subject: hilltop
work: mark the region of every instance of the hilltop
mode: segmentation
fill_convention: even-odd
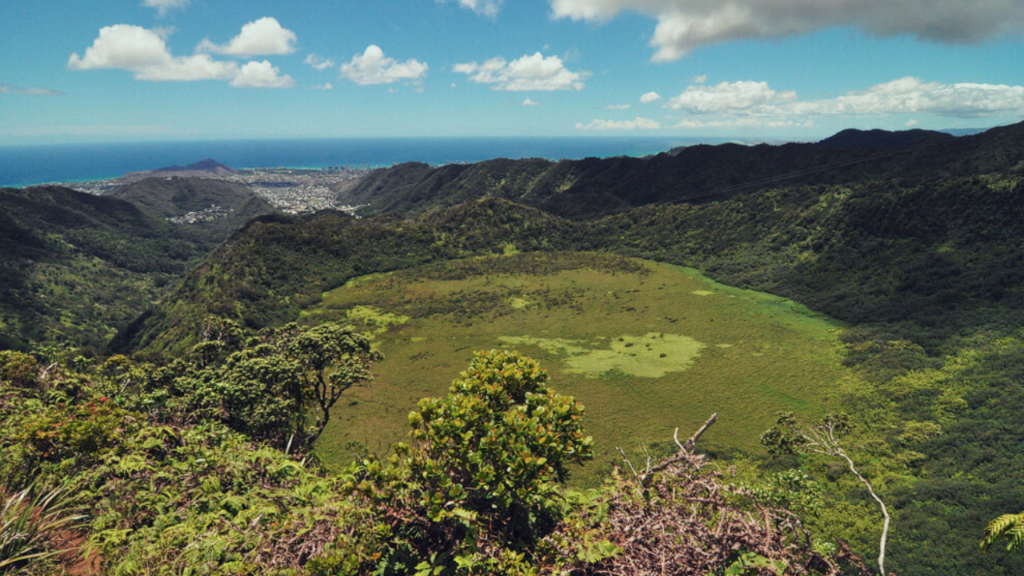
[[[453,205],[480,197],[502,198],[534,206],[557,215],[573,218],[593,218],[650,204],[715,202],[773,187],[803,184],[844,184],[896,178],[917,180],[985,174],[1020,173],[1024,168],[1024,123],[959,138],[942,133],[917,130],[898,132],[848,130],[817,143],[745,146],[734,144],[692,146],[646,158],[623,157],[561,161],[500,159],[466,166],[450,165],[434,168],[414,162],[376,171],[341,191],[340,200],[348,204],[368,206],[363,213],[391,213],[407,216],[421,213],[434,207]]]
[[[211,159],[207,159],[184,166],[177,165],[146,171],[127,173],[119,179],[126,184],[153,177],[208,178],[222,178],[239,174],[239,171]]]
[[[115,189],[108,196],[131,202],[154,215],[179,223],[193,224],[211,234],[216,241],[220,241],[254,217],[274,212],[275,208],[242,183],[216,179],[171,177],[173,178],[148,178]]]

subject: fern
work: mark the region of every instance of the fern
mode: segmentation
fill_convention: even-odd
[[[986,538],[982,541],[981,546],[983,549],[987,549],[1003,540],[1007,540],[1006,551],[1015,551],[1024,547],[1024,512],[1017,514],[1007,514],[999,517],[990,522],[986,529]]]

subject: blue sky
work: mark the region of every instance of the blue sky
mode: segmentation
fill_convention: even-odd
[[[369,2],[330,0],[37,0],[0,2],[0,144],[104,141],[393,136],[581,136],[648,135],[810,140],[847,127],[888,129],[986,127],[1024,119],[1024,0],[543,0],[376,0]]]

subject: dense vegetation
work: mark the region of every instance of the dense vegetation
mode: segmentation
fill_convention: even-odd
[[[223,216],[200,223],[189,230],[194,234],[218,242],[224,239],[254,217],[275,212],[274,208],[265,200],[254,193],[242,183],[206,178],[149,178],[128,184],[110,192],[109,196],[131,202],[146,211],[162,218],[180,217],[193,212],[201,212],[215,206],[222,212]]]
[[[390,456],[369,454],[342,475],[327,475],[306,452],[304,442],[272,447],[295,432],[296,411],[287,403],[316,397],[310,386],[268,395],[283,382],[301,381],[313,365],[365,369],[373,358],[334,344],[347,340],[365,352],[365,339],[336,326],[253,333],[222,324],[187,356],[165,366],[137,365],[118,355],[96,366],[83,359],[42,359],[16,352],[0,352],[0,492],[4,497],[0,574],[250,574],[381,575],[590,574],[765,574],[768,568],[792,574],[835,574],[835,562],[849,557],[815,549],[796,516],[768,501],[772,493],[729,487],[692,452],[692,443],[641,477],[615,480],[597,492],[569,492],[560,487],[573,463],[587,460],[591,441],[583,432],[583,405],[548,388],[546,374],[530,359],[506,352],[483,353],[460,375],[445,398],[424,400],[410,417],[411,445],[398,445]],[[652,534],[645,519],[660,516],[674,522]],[[628,524],[647,532],[640,544],[619,528]],[[210,377],[211,370],[232,372],[233,378]],[[704,527],[698,539],[683,528]],[[65,528],[58,533],[44,528],[55,523]],[[57,494],[32,501],[30,494]],[[666,571],[665,553],[675,560]]]
[[[37,345],[85,348],[92,354],[102,350],[111,337],[167,292],[186,271],[251,218],[274,210],[242,185],[219,181],[179,179],[169,180],[149,179],[118,189],[108,197],[99,197],[58,187],[0,190],[0,348],[24,349]],[[227,217],[191,225],[174,225],[165,219],[209,207],[212,203],[233,211]]]
[[[646,158],[625,157],[554,162],[535,159],[516,161],[502,159],[465,166],[451,165],[434,168],[416,162],[372,173],[354,186],[346,186],[339,192],[342,202],[368,206],[367,213],[418,214],[440,206],[451,206],[478,198],[500,198],[538,207],[550,213],[573,218],[591,218],[651,204],[718,201],[768,188],[798,184],[849,184],[881,179],[933,180],[937,178],[1020,172],[1024,166],[1024,123],[957,139],[937,132],[915,131],[897,133],[847,130],[817,144],[692,146]]]
[[[785,296],[842,322],[843,363],[857,375],[830,389],[825,407],[848,414],[843,449],[893,514],[886,567],[904,575],[1018,574],[1024,561],[978,548],[990,519],[1022,509],[1024,360],[1024,229],[1024,124],[969,137],[844,133],[817,145],[693,147],[646,159],[496,162],[436,168],[413,164],[374,174],[348,193],[356,201],[371,199],[373,216],[357,220],[331,211],[300,219],[268,214],[254,219],[185,276],[171,294],[121,331],[109,346],[151,366],[124,360],[55,359],[53,348],[3,358],[1,468],[8,494],[61,478],[74,481],[93,516],[82,534],[97,546],[91,561],[114,573],[224,573],[308,571],[315,574],[632,573],[658,573],[658,557],[693,567],[694,546],[715,552],[697,574],[829,572],[833,558],[856,565],[844,542],[861,557],[878,556],[880,510],[845,464],[827,455],[705,445],[731,469],[723,478],[685,450],[656,467],[657,456],[676,452],[672,444],[646,445],[627,470],[595,492],[567,492],[560,456],[590,454],[590,447],[539,441],[563,423],[555,415],[578,417],[576,402],[552,393],[530,360],[500,353],[477,358],[444,399],[426,401],[414,417],[412,445],[359,451],[354,467],[339,477],[314,466],[309,446],[329,419],[313,397],[341,400],[375,358],[369,340],[315,325],[326,292],[367,274],[403,271],[451,281],[474,266],[483,277],[529,273],[557,258],[472,258],[507,254],[606,253],[694,267],[721,283]],[[111,307],[122,269],[144,280],[142,296],[152,298],[156,282],[171,280],[209,246],[126,204],[45,190],[4,193],[5,206],[25,206],[4,217],[3,305],[6,348],[49,340],[34,331],[58,324],[77,326],[65,340],[96,343],[144,300],[127,289]],[[87,314],[68,297],[41,298],[56,283],[40,279],[55,265],[60,279],[81,273],[80,286],[109,295],[81,302],[112,317],[81,327]],[[498,430],[495,441],[519,455],[458,450],[486,430]],[[699,542],[652,533],[641,517],[692,529]],[[1019,516],[1008,516],[991,526],[990,545],[1002,536],[1018,543]],[[709,518],[738,518],[742,524],[704,535]],[[308,335],[314,351],[344,341],[317,363],[298,342]],[[404,314],[412,303],[399,299],[379,316]],[[492,302],[463,297],[458,313]],[[647,467],[661,472],[648,484]]]
[[[100,350],[116,330],[124,326],[148,306],[204,253],[203,247],[194,240],[182,236],[172,225],[145,212],[127,202],[84,194],[61,188],[0,189],[0,348],[24,348],[33,344],[85,346]]]

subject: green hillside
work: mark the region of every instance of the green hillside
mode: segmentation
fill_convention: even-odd
[[[275,212],[273,206],[250,190],[246,185],[236,182],[206,178],[178,178],[152,177],[128,184],[110,192],[108,196],[131,202],[146,211],[164,219],[192,217],[196,222],[188,224],[187,230],[203,241],[219,243],[254,217]]]
[[[172,225],[141,210],[134,205],[121,200],[93,196],[58,187],[0,190],[0,347],[19,348],[35,344],[54,344],[101,349],[116,332],[149,306],[182,274],[205,253],[204,246],[183,234]]]
[[[24,348],[31,345],[48,344],[102,351],[110,339],[175,285],[176,280],[249,219],[274,209],[242,185],[215,180],[149,179],[122,188],[103,198],[58,187],[0,189],[0,348]],[[208,207],[212,202],[232,211],[225,217],[195,224],[173,224],[166,219]]]
[[[901,574],[928,565],[927,575],[1017,574],[1021,561],[978,552],[977,539],[988,520],[1017,506],[1019,458],[1024,442],[1016,424],[1022,389],[1022,250],[1024,190],[1015,176],[915,180],[885,180],[846,185],[781,187],[708,203],[651,206],[587,222],[563,219],[539,210],[497,199],[475,201],[405,220],[386,215],[358,220],[328,213],[305,219],[265,218],[255,221],[191,273],[175,293],[121,334],[120,345],[146,355],[177,354],[194,344],[212,316],[233,319],[254,327],[282,324],[325,302],[322,295],[357,277],[488,255],[597,251],[692,267],[721,283],[784,296],[843,322],[841,362],[853,371],[863,386],[842,390],[832,405],[851,413],[857,426],[856,450],[868,473],[889,499],[895,515],[891,562]],[[776,471],[796,465],[828,483],[830,512],[812,523],[821,534],[850,541],[859,552],[870,556],[877,545],[877,511],[860,498],[858,484],[825,460],[773,460],[743,440],[746,452],[723,452],[747,470]],[[591,335],[548,339],[530,333],[489,332],[475,321],[453,335],[478,331],[489,343],[508,336],[507,345],[545,359],[545,366],[577,381],[557,356],[592,349],[617,351]],[[355,426],[368,432],[346,437],[328,449],[339,455],[347,439],[382,449],[397,434],[396,411],[379,421],[368,417],[375,406],[369,397],[352,408]],[[397,295],[392,311],[367,298],[364,315],[414,316]],[[636,348],[648,331],[617,326],[600,337],[630,337]],[[650,438],[636,419],[620,423],[625,438]],[[411,335],[394,362],[401,365],[420,352]],[[414,386],[394,396],[405,403],[425,390]],[[998,448],[979,443],[978,435],[999,437]],[[769,393],[750,403],[766,414]],[[699,337],[660,328],[653,330],[706,343]],[[433,387],[451,377],[437,370]],[[481,301],[494,303],[494,295],[484,292]],[[390,330],[412,330],[413,322]],[[416,367],[432,366],[425,356]],[[381,394],[395,392],[382,383]]]
[[[897,178],[929,181],[937,178],[995,174],[1019,174],[1024,168],[1024,123],[959,138],[936,132],[918,131],[896,132],[847,130],[818,143],[746,146],[734,144],[691,146],[647,158],[593,158],[555,162],[533,159],[515,161],[502,159],[465,166],[455,165],[432,168],[416,162],[374,172],[341,192],[340,199],[347,204],[368,205],[367,213],[417,214],[439,206],[451,206],[476,198],[502,198],[542,208],[551,213],[574,218],[592,218],[651,204],[718,201],[778,186],[852,184]]]
[[[794,411],[810,419],[821,415],[829,397],[856,380],[851,371],[841,365],[837,325],[785,299],[717,284],[691,269],[591,253],[534,253],[461,260],[353,280],[325,295],[322,303],[302,314],[303,325],[338,320],[375,335],[375,345],[388,359],[375,366],[375,385],[354,391],[318,444],[318,452],[334,465],[350,458],[349,442],[386,445],[406,439],[406,416],[420,397],[441,395],[452,379],[452,371],[469,362],[476,350],[512,348],[540,361],[564,391],[587,405],[597,460],[576,475],[585,482],[596,485],[618,458],[617,445],[629,450],[667,440],[674,428],[695,429],[714,411],[732,424],[705,437],[712,446],[753,449],[778,410]]]

